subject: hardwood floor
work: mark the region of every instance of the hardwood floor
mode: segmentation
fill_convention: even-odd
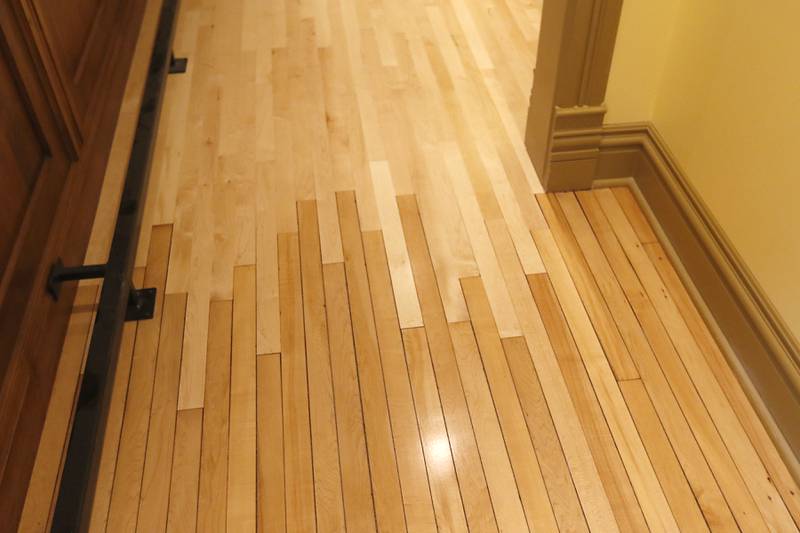
[[[126,326],[91,523],[91,531],[601,531],[795,531],[800,517],[800,496],[790,475],[630,191],[615,189],[543,195],[522,141],[541,7],[539,0],[185,0],[175,43],[176,54],[189,56],[189,72],[169,79],[149,198],[136,275],[160,291],[156,319]],[[86,285],[79,293],[20,530],[45,530],[97,288]],[[89,259],[102,256],[114,208],[100,209]],[[120,180],[113,170],[126,156],[118,146],[102,198],[115,206]],[[127,103],[134,110],[142,65],[132,73]],[[131,117],[124,114],[116,135],[124,140]]]

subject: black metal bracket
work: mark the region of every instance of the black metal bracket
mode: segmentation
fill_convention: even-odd
[[[58,300],[62,282],[104,278],[107,274],[107,264],[87,265],[75,267],[65,267],[59,257],[51,267],[46,286],[48,292],[54,300]],[[131,286],[126,310],[125,321],[136,321],[152,319],[154,315],[156,299],[156,288],[150,288],[136,289]]]
[[[137,289],[131,288],[126,310],[125,321],[135,321],[148,320],[154,318],[157,290],[156,288],[149,288]]]
[[[72,425],[50,528],[55,533],[88,531],[101,459],[103,438],[110,408],[119,352],[122,341],[124,320],[151,317],[155,295],[154,289],[132,290],[131,283],[159,120],[168,72],[185,71],[185,62],[171,58],[172,43],[181,0],[163,0],[138,116],[115,226],[93,329],[86,356],[78,403],[72,417]],[[80,270],[55,271],[54,284],[79,276],[100,273]]]
[[[177,58],[171,53],[170,59],[169,70],[169,74],[174,74],[185,73],[187,69],[188,63],[188,58]]]

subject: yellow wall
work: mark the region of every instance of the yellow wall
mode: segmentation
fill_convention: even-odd
[[[743,0],[672,0],[657,2],[650,0],[625,0],[606,101],[609,111],[605,122],[652,121],[691,182],[795,335],[800,338],[800,152],[800,4],[797,0],[774,0],[768,4]]]

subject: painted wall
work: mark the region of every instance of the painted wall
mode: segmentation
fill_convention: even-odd
[[[800,158],[800,43],[800,3],[796,0],[774,0],[767,4],[743,0],[664,0],[625,0],[606,101],[609,110],[605,122],[653,121],[691,182],[795,335],[800,338]]]

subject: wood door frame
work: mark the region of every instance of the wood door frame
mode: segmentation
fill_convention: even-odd
[[[600,136],[583,136],[579,147],[560,140],[566,131],[598,129],[602,127],[606,110],[604,101],[622,7],[623,0],[544,0],[537,58],[525,137],[526,146],[545,190],[562,190],[587,188],[592,180],[583,178],[593,176],[599,153]]]

